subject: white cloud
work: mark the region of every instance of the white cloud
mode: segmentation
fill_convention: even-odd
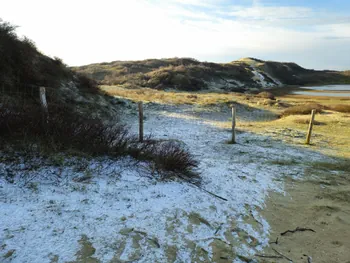
[[[237,7],[232,7],[232,11],[227,13],[228,15],[240,18],[249,19],[260,20],[295,19],[305,18],[310,16],[312,14],[312,10],[308,8],[300,7],[265,7],[257,6],[251,7],[245,8],[247,7],[235,6]]]
[[[310,8],[298,7],[264,7],[257,3],[251,7],[233,6],[225,9],[221,7],[210,0],[205,1],[193,0],[189,2],[182,0],[160,1],[133,0],[125,1],[102,0],[74,1],[64,0],[58,1],[33,0],[29,2],[24,0],[12,0],[2,4],[3,18],[21,26],[19,32],[34,40],[42,51],[50,55],[62,57],[67,64],[76,65],[105,61],[169,57],[179,56],[193,57],[203,60],[213,60],[219,62],[224,62],[246,56],[262,57],[268,59],[295,60],[309,67],[320,68],[320,58],[323,54],[322,47],[333,50],[335,56],[327,56],[326,61],[322,61],[322,67],[329,65],[335,66],[339,60],[338,68],[350,68],[350,51],[345,55],[342,47],[342,59],[337,60],[339,55],[336,50],[344,44],[349,44],[350,40],[343,37],[350,37],[350,21],[346,24],[339,23],[339,16],[330,14],[320,14]],[[305,26],[299,29],[298,25]],[[198,5],[199,9],[193,8]],[[321,18],[326,18],[326,22]]]
[[[232,6],[227,10],[218,12],[218,14],[247,23],[259,23],[263,25],[288,26],[311,26],[337,24],[350,23],[350,15],[346,16],[325,11],[317,11],[310,8],[302,7],[280,6],[265,6],[255,5],[250,7],[238,6]]]
[[[200,7],[207,7],[212,8],[216,6],[221,2],[223,1],[217,0],[170,0],[170,2],[177,4],[188,5]],[[164,2],[163,0],[162,2]]]

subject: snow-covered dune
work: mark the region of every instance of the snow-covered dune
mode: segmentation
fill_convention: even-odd
[[[107,158],[87,160],[66,157],[61,165],[45,165],[42,160],[18,157],[10,163],[4,162],[0,163],[0,254],[1,262],[31,263],[38,262],[205,262],[222,262],[223,257],[229,262],[240,262],[245,257],[251,257],[268,244],[269,225],[260,214],[269,191],[283,191],[283,176],[301,176],[304,172],[302,166],[290,166],[287,170],[277,165],[271,166],[270,161],[278,159],[315,159],[323,157],[275,142],[270,138],[247,133],[238,133],[238,144],[232,145],[226,143],[231,133],[215,126],[215,122],[194,113],[189,106],[162,106],[146,106],[147,121],[145,123],[145,131],[160,139],[182,140],[200,162],[202,181],[200,188],[183,181],[160,182],[150,178],[150,171],[145,163],[137,163],[132,159],[124,158],[116,162]],[[129,122],[137,121],[135,116],[130,116]],[[16,178],[13,184],[9,179]]]

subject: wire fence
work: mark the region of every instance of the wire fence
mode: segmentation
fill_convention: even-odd
[[[29,103],[39,103],[40,101],[40,86],[32,85],[28,85],[8,88],[4,85],[3,84],[0,88],[0,103],[3,104],[10,103],[14,103],[18,105]],[[46,96],[49,101],[53,101],[53,98],[57,97],[57,89],[52,88],[48,87],[45,87],[45,90]]]
[[[39,107],[41,107],[42,113],[42,121],[43,123],[47,122],[49,118],[50,106],[54,108],[57,107],[61,107],[65,105],[63,102],[62,105],[58,99],[62,93],[62,90],[48,87],[43,87],[32,85],[20,86],[22,87],[8,89],[3,85],[1,86],[0,101],[0,110],[8,105],[14,104],[18,106],[24,106],[30,103],[34,103]],[[240,104],[235,111],[235,121],[252,122],[269,122],[279,118],[278,114],[270,110],[254,108],[244,108]],[[227,110],[226,114],[220,111],[215,114],[212,112],[206,117],[213,118],[218,117],[219,114],[223,121],[232,119],[231,113]],[[143,115],[141,111],[139,122],[139,126],[143,127]],[[313,119],[310,123],[309,134],[309,138],[311,135]],[[143,128],[139,129],[140,137],[140,141],[142,141]],[[84,101],[84,103],[95,103],[92,101]],[[308,139],[306,144],[310,144],[310,139]],[[143,108],[139,106],[139,111]],[[61,93],[59,96],[58,92]]]
[[[248,122],[267,122],[275,120],[279,118],[279,114],[266,110],[255,110],[253,111],[239,111],[237,112],[237,116],[238,120]]]

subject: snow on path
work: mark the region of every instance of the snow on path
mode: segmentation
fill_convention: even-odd
[[[267,244],[269,225],[258,213],[264,206],[264,200],[270,190],[283,191],[283,176],[303,176],[303,166],[289,166],[287,170],[284,166],[272,165],[268,161],[284,159],[322,158],[322,156],[279,144],[267,138],[247,133],[238,134],[237,138],[240,143],[235,145],[226,144],[231,133],[216,127],[210,122],[192,114],[188,106],[164,107],[146,105],[145,110],[147,117],[144,130],[159,139],[173,139],[183,141],[200,162],[200,169],[203,180],[203,188],[227,199],[226,202],[184,182],[157,182],[143,176],[143,172],[128,157],[117,162],[105,158],[89,161],[82,171],[74,166],[42,166],[36,169],[30,169],[32,161],[18,160],[18,165],[10,166],[5,163],[0,163],[0,256],[1,262],[113,262],[125,262],[129,261],[144,262],[215,262],[218,252],[228,257],[228,262],[240,262],[236,255],[250,256]],[[33,181],[25,187],[21,187],[21,182],[12,185],[5,179],[10,170],[17,177],[24,173],[28,176],[36,175]],[[89,183],[74,182],[71,178],[84,176],[88,174],[93,176]],[[61,179],[56,182],[51,182],[53,174],[58,174]],[[137,116],[132,116],[129,121],[137,124]],[[91,245],[94,249],[85,249]]]

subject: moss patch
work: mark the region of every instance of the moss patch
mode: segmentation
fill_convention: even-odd
[[[191,212],[188,216],[189,220],[192,224],[199,225],[202,223],[203,224],[208,225],[206,226],[211,227],[210,223],[199,214],[194,212]]]
[[[95,249],[92,245],[92,243],[91,243],[86,235],[82,235],[81,239],[79,241],[80,246],[81,246],[80,250],[76,253],[76,260],[68,263],[97,263],[101,262],[96,258],[92,256],[94,255],[96,250]]]

